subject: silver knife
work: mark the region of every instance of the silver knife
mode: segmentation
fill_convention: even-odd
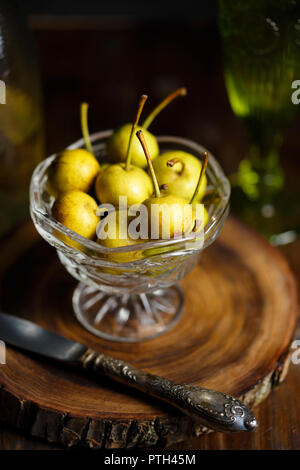
[[[148,373],[120,360],[95,351],[82,344],[69,340],[57,334],[47,330],[34,323],[9,314],[0,313],[0,339],[13,346],[74,366],[78,366],[108,377],[160,399],[177,408],[201,424],[216,431],[226,432],[253,431],[257,426],[257,421],[247,407],[239,400],[223,393],[192,385],[175,383],[169,379]]]

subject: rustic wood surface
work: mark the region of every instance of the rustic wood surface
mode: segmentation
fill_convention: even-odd
[[[150,372],[167,377],[177,382],[197,384],[239,397],[251,407],[262,402],[274,387],[284,379],[288,367],[290,343],[294,333],[296,318],[296,289],[294,280],[283,257],[265,241],[235,220],[228,220],[219,240],[204,253],[198,265],[181,283],[185,293],[185,306],[182,318],[170,332],[158,338],[138,344],[119,344],[95,338],[78,324],[72,312],[71,295],[76,283],[58,262],[55,250],[43,242],[30,224],[22,226],[0,245],[1,268],[1,310],[30,319],[45,327],[106,354],[118,357]],[[99,380],[48,361],[8,347],[6,365],[0,366],[0,419],[25,433],[67,446],[86,445],[95,448],[144,447],[169,445],[207,432],[208,430],[192,423],[189,419],[155,400],[104,379]],[[18,296],[15,288],[18,284]]]
[[[228,174],[235,170],[248,147],[245,131],[230,109],[223,81],[218,35],[214,24],[203,25],[200,19],[192,22],[140,23],[129,23],[121,18],[111,19],[93,18],[93,24],[89,26],[84,18],[76,18],[76,28],[67,17],[59,18],[59,29],[56,19],[51,17],[44,23],[37,19],[31,22],[37,42],[43,83],[47,145],[47,155],[64,147],[79,137],[80,131],[78,115],[79,102],[86,99],[90,104],[90,123],[91,131],[117,126],[127,121],[134,114],[137,93],[148,92],[152,95],[148,105],[148,110],[173,88],[184,85],[188,86],[188,96],[176,104],[172,112],[164,113],[153,125],[153,132],[178,135],[196,140],[212,151]],[[299,400],[300,366],[291,364],[286,380],[254,411],[261,426],[253,433],[229,435],[214,433],[189,439],[181,443],[171,445],[173,449],[300,449],[300,405]],[[299,115],[285,134],[281,160],[290,181],[299,182],[300,165],[299,152]],[[34,437],[26,436],[8,425],[0,424],[0,449],[57,449],[62,447]],[[299,284],[300,276],[300,240],[281,249],[293,269]],[[24,243],[32,243],[25,235],[19,250],[24,250]],[[18,279],[15,285],[17,291],[23,284],[23,279]]]

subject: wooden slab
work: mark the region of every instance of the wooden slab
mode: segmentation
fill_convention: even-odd
[[[229,393],[242,399],[251,407],[262,401],[285,376],[288,367],[289,347],[294,331],[296,316],[296,289],[294,280],[284,258],[260,237],[236,221],[229,218],[219,239],[203,255],[198,266],[182,281],[186,302],[183,316],[175,328],[163,336],[140,344],[118,344],[99,339],[83,329],[72,314],[71,295],[76,283],[59,263],[55,251],[39,237],[30,223],[21,227],[0,244],[0,309],[33,320],[41,325],[95,349],[120,358],[156,374],[161,374],[175,381],[197,384]],[[0,419],[29,434],[68,446],[83,445],[100,448],[164,446],[209,431],[195,424],[178,412],[154,399],[104,379],[96,379],[46,360],[7,347],[7,365],[0,365]]]

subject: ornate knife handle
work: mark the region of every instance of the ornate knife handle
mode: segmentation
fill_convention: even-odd
[[[203,425],[217,431],[227,432],[252,431],[257,427],[257,422],[255,418],[249,410],[241,401],[223,393],[191,385],[175,383],[165,378],[154,375],[138,369],[122,361],[88,349],[81,358],[80,362],[83,367],[89,369],[123,383],[158,398],[179,409],[183,412]]]

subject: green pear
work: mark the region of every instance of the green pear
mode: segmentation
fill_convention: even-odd
[[[125,162],[126,158],[128,144],[130,137],[132,126],[133,125],[129,123],[122,126],[112,134],[107,143],[107,153],[108,159],[117,162]],[[143,152],[139,143],[138,139],[134,136],[132,144],[132,150],[131,163],[141,168],[145,168],[147,165]],[[155,136],[140,126],[136,129],[143,129],[145,133],[145,136],[151,157],[153,160],[157,157],[159,153],[159,148],[157,140]]]
[[[82,149],[75,149],[73,150],[65,150],[58,155],[49,168],[47,186],[50,193],[56,197],[62,193],[74,190],[88,192],[92,187],[96,177],[100,171],[100,166],[96,158],[86,150]]]
[[[95,190],[97,196],[101,203],[111,203],[115,208],[119,208],[119,197],[127,197],[127,205],[137,204],[141,203],[144,199],[150,196],[153,190],[151,180],[145,171],[137,166],[132,164],[132,158],[134,154],[134,138],[137,140],[134,132],[137,127],[139,119],[145,103],[147,99],[147,95],[141,95],[139,102],[137,112],[134,123],[130,127],[130,133],[126,151],[126,158],[125,163],[118,163],[108,166],[104,171],[100,173],[96,181]]]
[[[73,190],[62,194],[57,198],[52,209],[52,216],[59,222],[66,227],[88,239],[94,239],[96,235],[96,231],[100,218],[96,215],[98,206],[94,199],[83,191]],[[70,239],[69,237],[57,231],[56,236],[68,245],[81,251],[82,251],[82,246],[78,243]]]
[[[165,98],[149,115],[144,122],[142,126],[137,127],[136,130],[142,130],[144,135],[150,157],[153,161],[158,156],[159,152],[159,146],[157,140],[154,135],[149,132],[148,129],[154,119],[166,106],[179,96],[186,96],[186,89],[182,87],[174,91]],[[129,144],[132,134],[132,124],[129,123],[122,126],[114,132],[108,140],[107,145],[107,153],[108,159],[117,162],[124,162],[126,161]],[[147,163],[145,160],[143,151],[135,135],[132,141],[132,153],[131,160],[132,164],[142,168],[147,168]],[[136,126],[138,123],[138,118],[136,121]]]
[[[178,247],[177,243],[176,245],[170,245],[163,247],[156,247],[144,250],[143,254],[144,254],[145,257],[159,255],[176,250],[179,248],[183,248],[185,247],[181,245]],[[196,213],[197,212],[193,211],[193,217],[192,221],[193,229],[194,232],[199,232],[205,227],[209,220],[209,216],[207,211],[205,207],[204,206],[203,219],[204,220],[196,220]]]
[[[209,220],[209,217],[207,209],[204,206],[203,208],[203,219],[199,220],[196,220],[195,211],[193,212],[194,216],[193,218],[194,222],[194,226],[193,231],[199,232],[200,231],[205,228]],[[197,226],[198,224],[198,228]]]
[[[153,163],[150,158],[145,140],[142,131],[138,131],[137,136],[140,141],[142,147],[147,161],[154,188],[155,195],[147,199],[143,204],[147,209],[150,228],[149,233],[149,237],[153,238],[153,233],[156,238],[171,238],[180,236],[191,232],[195,226],[195,218],[197,215],[196,207],[198,194],[202,186],[209,155],[204,151],[204,158],[200,173],[192,195],[190,201],[178,196],[170,194],[162,195],[156,176]],[[153,211],[156,207],[156,217],[153,217]]]
[[[48,171],[48,177],[47,186],[50,193],[56,197],[61,193],[76,190],[85,192],[89,192],[93,185],[96,177],[100,171],[100,164],[93,154],[93,151],[89,135],[87,118],[88,104],[86,103],[81,103],[80,111],[81,123],[81,127],[86,149],[81,149],[65,150],[60,153],[52,163]]]
[[[115,208],[119,208],[119,196],[126,196],[128,206],[140,203],[151,195],[153,191],[152,181],[148,174],[142,169],[133,165],[130,166],[128,172],[125,167],[125,164],[117,163],[110,166],[103,171],[100,172],[96,180],[95,186],[95,190],[97,197],[101,203],[111,203]]]
[[[153,196],[144,201],[143,205],[147,208],[148,216],[149,238],[154,239],[171,239],[180,237],[192,230],[193,226],[193,217],[192,212],[189,208],[189,202],[181,197],[172,195],[162,195],[158,196]]]
[[[105,247],[115,249],[125,246],[130,246],[141,243],[140,239],[135,240],[131,238],[128,229],[128,225],[131,218],[128,215],[127,211],[122,210],[120,211],[114,211],[109,213],[100,223],[97,230],[97,243]],[[136,251],[109,253],[105,255],[108,260],[121,263],[128,263],[135,260],[141,259],[143,255],[141,250]],[[105,232],[105,238],[103,235]]]
[[[189,201],[193,196],[200,174],[202,165],[198,158],[191,154],[183,151],[172,151],[161,154],[154,160],[153,165],[159,186],[167,185],[168,193],[179,196]],[[201,200],[205,192],[207,182],[206,175],[203,176],[197,196],[197,201]]]
[[[150,157],[146,143],[142,132],[141,130],[136,133],[141,145],[148,164],[154,189],[154,195],[144,201],[143,206],[147,209],[148,221],[148,230],[149,238],[153,239],[170,239],[181,236],[189,231],[191,231],[193,227],[193,213],[192,208],[187,200],[179,196],[161,193],[157,180],[152,161]]]
[[[209,220],[209,215],[207,210],[203,204],[203,211],[200,216],[202,218],[199,220],[197,220],[198,215],[197,214],[197,204],[199,203],[198,198],[200,189],[202,185],[209,157],[209,154],[205,151],[203,154],[203,162],[201,167],[201,171],[199,176],[198,181],[191,199],[190,198],[190,203],[193,209],[193,232],[199,232],[204,229]]]

